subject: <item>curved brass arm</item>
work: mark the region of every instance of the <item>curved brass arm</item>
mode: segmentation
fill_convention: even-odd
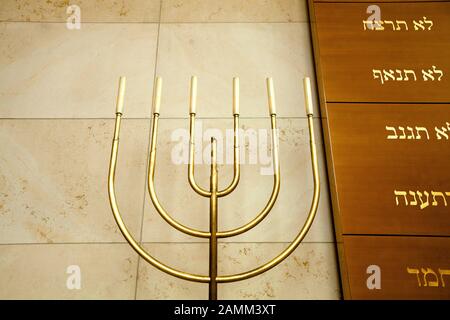
[[[312,202],[308,216],[301,230],[292,243],[280,254],[265,264],[252,270],[238,274],[222,276],[217,276],[217,282],[222,283],[238,281],[244,280],[258,275],[274,267],[280,263],[292,253],[298,246],[304,238],[309,230],[312,224],[316,214],[319,202],[320,188],[317,153],[315,144],[313,124],[313,118],[312,114],[308,114],[308,121],[310,138],[310,142],[312,165],[314,184],[314,190]]]
[[[271,117],[272,141],[272,151],[274,174],[274,181],[272,193],[266,205],[260,213],[252,220],[243,226],[230,230],[217,232],[217,238],[223,238],[235,236],[243,233],[253,228],[261,222],[268,214],[273,207],[279,194],[280,186],[280,174],[278,148],[278,141],[276,119],[276,114],[272,112]],[[155,112],[152,119],[152,127],[151,148],[149,161],[148,182],[148,188],[151,199],[156,209],[163,219],[173,227],[182,232],[189,235],[202,238],[210,238],[211,232],[197,230],[186,226],[173,219],[164,209],[159,202],[154,189],[154,173],[156,160],[157,128],[159,115]],[[196,184],[194,176],[194,168],[195,114],[196,98],[196,78],[192,77],[191,81],[190,104],[191,102],[190,123],[190,141],[188,171],[189,182],[192,187],[197,193],[206,197],[212,194],[208,191],[203,189]],[[234,113],[234,176],[230,186],[223,190],[218,192],[217,197],[224,196],[232,192],[237,185],[240,177],[239,144],[239,115]],[[275,107],[273,87],[268,85],[268,97],[271,108]],[[238,89],[234,86],[234,93]],[[237,105],[238,100],[232,102]]]
[[[121,114],[117,114],[115,130],[111,156],[108,180],[108,190],[109,198],[114,217],[121,231],[125,238],[135,251],[148,262],[160,270],[176,277],[186,280],[197,282],[208,283],[211,279],[207,276],[197,275],[184,272],[174,269],[162,263],[150,255],[140,246],[129,232],[122,219],[117,205],[114,182],[117,159]],[[281,253],[276,257],[265,264],[252,270],[242,273],[233,275],[217,276],[217,283],[224,283],[244,280],[258,275],[274,267],[280,263],[292,253],[299,245],[309,230],[315,217],[317,211],[320,192],[320,186],[317,155],[314,138],[313,123],[312,115],[308,115],[312,164],[314,183],[314,193],[311,208],[306,221],[298,235],[290,245]]]
[[[209,197],[211,196],[211,192],[206,190],[202,188],[196,183],[194,173],[194,166],[195,150],[194,152],[195,144],[195,113],[190,113],[190,130],[189,151],[188,174],[188,179],[189,183],[194,190],[196,192],[200,195],[204,196],[205,197]]]
[[[195,116],[197,100],[197,77],[193,76],[192,75],[190,83],[189,105],[190,123],[190,140],[189,151],[188,174],[188,179],[189,183],[194,190],[196,192],[200,195],[206,197],[211,197],[211,192],[202,188],[196,183],[194,173],[194,160],[195,156],[194,151],[195,142],[194,144],[195,120]]]
[[[234,114],[234,151],[233,149],[234,157],[234,170],[233,179],[230,185],[226,188],[222,190],[218,191],[217,195],[218,197],[222,197],[227,195],[231,193],[235,189],[239,182],[240,178],[240,162],[239,129],[239,114]]]
[[[166,222],[176,229],[186,234],[197,237],[204,238],[210,238],[210,232],[197,230],[186,226],[173,219],[165,210],[160,203],[156,195],[154,184],[154,176],[156,161],[157,128],[159,115],[155,113],[152,120],[152,132],[148,176],[148,188],[151,199],[157,211]],[[278,144],[276,120],[276,115],[272,115],[271,120],[273,153],[274,183],[272,193],[264,209],[251,221],[241,227],[230,230],[217,232],[217,238],[224,238],[238,235],[251,229],[261,222],[268,214],[274,205],[278,196],[280,188],[280,174],[278,154]],[[239,165],[235,163],[235,178],[233,181],[238,181],[239,177]],[[195,121],[195,116],[191,113],[191,122]],[[235,147],[235,158],[240,156]],[[192,150],[190,153],[190,158],[194,156]],[[192,172],[193,175],[193,168],[188,171]],[[193,150],[193,144],[191,143],[191,147]],[[229,188],[233,186],[232,182]],[[237,116],[234,120],[237,121]],[[237,125],[235,121],[235,127]]]
[[[232,97],[233,96],[232,102],[234,122],[234,147],[233,151],[234,157],[234,170],[233,179],[230,185],[226,188],[217,192],[217,197],[222,197],[227,195],[234,191],[239,182],[240,178],[240,160],[239,137],[239,106],[240,102],[239,95],[240,97],[239,88],[239,78],[234,76],[233,81]]]
[[[271,117],[272,139],[272,155],[273,159],[274,179],[273,189],[270,197],[266,205],[260,213],[252,220],[246,224],[240,227],[230,230],[216,233],[218,238],[223,238],[235,236],[243,233],[251,229],[260,223],[268,214],[273,207],[275,203],[279,193],[280,189],[280,171],[278,149],[278,141],[276,121],[276,116],[274,113]]]
[[[160,203],[155,192],[154,180],[154,176],[156,161],[157,130],[158,128],[159,111],[161,98],[162,81],[160,77],[156,77],[156,85],[153,94],[153,111],[152,126],[151,139],[150,152],[148,166],[148,179],[147,179],[149,195],[154,206],[157,211],[164,220],[176,229],[186,234],[197,237],[204,238],[209,238],[212,234],[209,232],[203,232],[183,225],[172,218],[165,210]]]
[[[190,132],[188,174],[188,179],[190,184],[194,191],[201,195],[205,197],[210,197],[212,193],[202,188],[196,183],[194,174],[194,170],[195,164],[194,165],[195,143],[195,113],[190,113]],[[234,172],[233,179],[230,185],[226,188],[224,190],[218,191],[217,196],[222,197],[227,195],[231,193],[235,189],[239,182],[240,177],[239,144],[239,115],[235,113],[234,118]]]
[[[211,279],[207,276],[197,275],[184,272],[174,269],[162,263],[147,253],[144,249],[133,237],[123,222],[117,203],[115,192],[115,183],[114,185],[118,150],[121,113],[116,113],[116,119],[114,137],[111,154],[108,181],[108,189],[109,199],[112,211],[120,230],[127,241],[138,254],[149,263],[160,270],[176,277],[186,280],[205,283],[208,283]]]
[[[155,190],[154,181],[154,177],[156,161],[156,155],[157,133],[158,122],[159,114],[154,113],[152,120],[152,131],[150,153],[148,168],[148,189],[152,203],[157,211],[166,222],[176,229],[186,234],[197,237],[204,238],[208,238],[211,236],[210,232],[206,232],[194,229],[186,226],[178,222],[171,217],[162,206],[159,201],[156,194]]]

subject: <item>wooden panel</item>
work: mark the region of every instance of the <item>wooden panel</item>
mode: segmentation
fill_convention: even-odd
[[[410,2],[408,3],[415,2],[446,2],[449,0],[377,0],[376,2],[372,0],[348,0],[344,1],[328,0],[312,0],[316,3],[324,2],[325,3],[329,2],[338,3],[354,2],[357,3],[366,3],[375,4],[373,3],[395,2],[399,3],[406,2]]]
[[[442,104],[411,105],[345,104],[327,104],[329,128],[335,179],[335,189],[338,199],[338,209],[342,225],[339,229],[344,234],[394,234],[417,235],[450,235],[450,173],[449,169],[450,149],[450,105]]]
[[[316,53],[320,61],[325,100],[329,102],[450,102],[450,2],[426,2],[419,5],[415,3],[377,3],[380,9],[383,30],[371,30],[368,24],[365,31],[363,21],[368,19],[370,14],[366,13],[368,3],[315,3],[313,20],[317,34],[318,49]],[[416,32],[414,22],[421,24]],[[398,27],[402,29],[393,31]],[[386,22],[392,21],[392,25]],[[406,27],[402,22],[406,22]]]
[[[344,298],[361,299],[450,299],[450,238],[424,237],[396,237],[382,236],[376,237],[344,236],[344,248],[349,276],[348,281],[351,297],[347,296]],[[367,268],[372,265],[378,266],[380,271],[380,289],[373,288],[376,283],[374,277],[368,280],[369,276],[375,276],[375,272],[369,269],[370,273],[367,272]],[[372,288],[368,290],[367,281]]]

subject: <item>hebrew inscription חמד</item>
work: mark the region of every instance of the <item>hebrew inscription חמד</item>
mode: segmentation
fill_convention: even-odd
[[[424,268],[425,267],[418,268],[406,267],[407,274],[408,273],[416,276],[418,287],[440,287],[445,288],[446,284],[443,276],[450,276],[450,269],[444,269],[438,268],[436,273],[432,268],[428,267]],[[439,278],[437,274],[441,275]]]

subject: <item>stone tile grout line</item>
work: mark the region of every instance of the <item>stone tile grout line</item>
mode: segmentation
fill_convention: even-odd
[[[36,242],[25,242],[21,243],[17,242],[13,243],[0,243],[0,247],[13,246],[18,246],[39,245],[43,246],[60,245],[129,245],[126,241],[122,242],[55,242],[44,242],[40,243]],[[219,241],[220,244],[289,244],[289,241]],[[141,244],[199,244],[209,244],[206,240],[204,241],[155,241],[141,242]],[[335,244],[335,241],[304,241],[301,243],[310,244]]]

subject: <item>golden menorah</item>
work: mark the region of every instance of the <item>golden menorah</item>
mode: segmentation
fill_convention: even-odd
[[[226,275],[218,275],[217,269],[218,259],[217,255],[218,247],[218,239],[236,236],[250,230],[261,222],[268,214],[274,206],[280,190],[280,170],[278,148],[278,137],[276,121],[276,109],[273,82],[271,78],[266,78],[272,134],[272,151],[274,175],[273,190],[267,203],[260,213],[252,220],[243,226],[225,231],[218,231],[218,198],[229,195],[237,187],[240,177],[239,117],[239,78],[233,78],[234,155],[234,175],[232,181],[228,187],[222,190],[218,188],[217,153],[216,139],[211,137],[211,152],[210,183],[209,190],[200,187],[195,180],[194,171],[194,138],[197,97],[197,77],[191,77],[189,114],[190,122],[190,137],[188,171],[188,177],[189,183],[196,193],[209,199],[210,204],[209,215],[209,231],[196,230],[180,223],[171,217],[160,203],[155,191],[154,177],[156,161],[157,134],[160,111],[162,80],[157,76],[153,92],[153,111],[149,160],[148,169],[148,190],[152,202],[156,210],[167,223],[176,229],[190,236],[209,239],[209,275],[192,274],[175,269],[161,262],[149,254],[133,237],[124,223],[119,210],[115,193],[115,176],[118,153],[119,135],[123,111],[125,88],[125,78],[121,77],[119,83],[119,90],[117,101],[115,125],[110,162],[108,181],[108,190],[110,203],[114,217],[123,235],[130,245],[144,260],[165,273],[185,280],[209,284],[209,300],[217,300],[217,284],[233,282],[247,279],[259,275],[276,266],[291,254],[303,240],[311,226],[317,211],[320,189],[317,154],[314,137],[311,85],[309,78],[304,78],[305,101],[309,132],[310,148],[314,186],[312,203],[306,221],[295,239],[278,255],[263,265],[248,271],[236,274]]]

